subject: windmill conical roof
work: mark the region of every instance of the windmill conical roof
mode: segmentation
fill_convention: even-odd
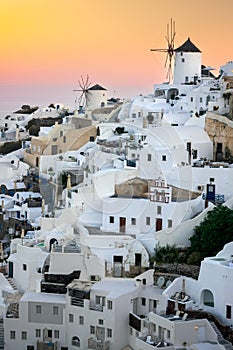
[[[175,52],[201,52],[191,41],[189,37],[181,46],[175,49]]]
[[[87,90],[107,90],[98,84],[96,84],[94,85]]]

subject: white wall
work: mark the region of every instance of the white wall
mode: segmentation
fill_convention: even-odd
[[[176,52],[175,57],[174,78],[174,84],[180,84],[185,83],[185,79],[186,75],[188,78],[188,82],[193,81],[194,81],[194,76],[197,76],[200,80],[201,76],[201,53],[197,52],[193,53],[194,52]],[[183,59],[186,61],[182,62],[182,60]]]
[[[44,252],[39,248],[34,247],[32,248],[18,243],[17,247],[17,251],[15,254],[11,254],[10,258],[7,260],[13,262],[13,275],[17,288],[21,291],[32,290],[36,291],[38,286],[38,281],[40,281],[43,277],[42,273],[37,272],[39,267],[42,270],[43,265],[48,253]],[[26,270],[23,269],[23,265],[26,265]]]

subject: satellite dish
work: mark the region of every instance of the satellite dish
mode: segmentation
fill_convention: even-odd
[[[171,280],[167,280],[166,285],[167,288],[172,282]]]
[[[158,286],[161,288],[163,287],[161,286],[163,286],[165,282],[165,278],[162,276],[160,276],[157,281]]]

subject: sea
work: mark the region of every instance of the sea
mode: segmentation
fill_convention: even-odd
[[[73,91],[73,87],[69,86],[18,86],[14,85],[0,84],[0,118],[12,113],[20,109],[22,105],[29,105],[32,107],[38,106],[39,107],[46,107],[52,103],[58,103],[70,108],[71,110],[75,109],[75,104],[77,100],[77,97]]]

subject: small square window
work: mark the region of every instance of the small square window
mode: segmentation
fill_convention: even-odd
[[[59,330],[54,330],[54,338],[59,339],[59,334],[60,336],[59,331]]]
[[[162,155],[162,161],[166,161],[166,155]]]
[[[79,324],[82,325],[84,324],[84,316],[79,316]]]
[[[27,332],[26,331],[22,331],[21,334],[21,339],[23,340],[27,340]]]
[[[136,225],[136,218],[131,218],[131,225]]]
[[[16,337],[16,332],[11,330],[10,333],[10,339],[15,339]]]
[[[53,306],[53,315],[58,315],[59,311],[58,306]]]
[[[114,216],[110,216],[109,219],[109,223],[114,223]]]
[[[107,328],[107,337],[111,338],[112,336],[112,329]]]
[[[36,314],[41,314],[41,305],[36,305]]]
[[[96,304],[100,305],[101,303],[101,297],[100,296],[96,296]]]
[[[112,302],[113,301],[109,300],[107,302],[107,307],[108,309],[112,309]]]
[[[36,338],[40,338],[41,336],[41,330],[40,329],[36,329],[35,332],[35,336]]]
[[[210,178],[209,180],[210,182],[214,182],[215,180],[215,178]]]

